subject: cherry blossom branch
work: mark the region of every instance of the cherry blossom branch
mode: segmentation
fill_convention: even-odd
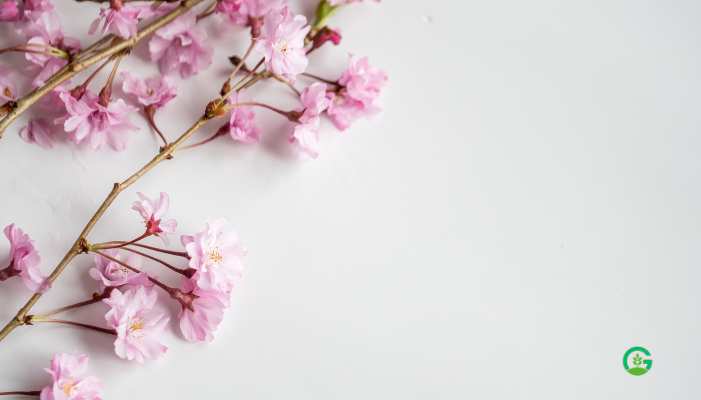
[[[205,0],[180,0],[179,6],[148,24],[134,36],[128,39],[114,38],[111,45],[103,49],[97,50],[92,55],[85,57],[80,56],[86,52],[81,52],[70,63],[47,80],[44,85],[34,90],[16,102],[12,102],[7,113],[0,121],[0,139],[9,125],[38,101],[61,84],[87,68],[118,53],[132,49],[136,44],[156,31],[174,20]]]
[[[119,195],[122,192],[164,160],[171,156],[175,150],[185,142],[208,121],[216,116],[216,108],[222,105],[217,101],[213,101],[208,105],[204,114],[174,142],[163,147],[155,157],[130,176],[121,182],[114,184],[112,189],[85,226],[71,247],[51,273],[46,280],[47,286],[52,284],[78,254],[85,253],[89,250],[86,237],[92,230]],[[25,324],[27,314],[43,295],[43,293],[35,293],[17,313],[15,317],[7,323],[0,333],[0,342],[16,328]]]

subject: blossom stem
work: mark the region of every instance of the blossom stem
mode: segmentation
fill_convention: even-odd
[[[8,279],[19,274],[20,271],[14,268],[12,260],[10,263],[7,267],[0,270],[0,282]]]
[[[148,106],[144,107],[144,112],[146,116],[146,119],[149,125],[157,134],[163,142],[164,146],[168,146],[168,141],[162,131],[158,127],[154,120],[156,108],[151,105]]]
[[[14,391],[0,392],[0,396],[33,396],[37,397],[40,395],[41,391],[36,390],[38,391]]]
[[[63,50],[50,46],[38,46],[27,45],[23,46],[16,46],[0,49],[0,54],[7,52],[19,52],[39,54],[46,55],[46,56],[59,58],[68,59],[69,57],[68,53]],[[43,48],[45,50],[40,50]]]
[[[291,120],[295,120],[294,111],[285,111],[264,103],[256,102],[243,102],[239,103],[232,104],[232,107],[247,106],[255,106],[265,108],[272,111],[277,113]]]
[[[254,48],[256,43],[256,39],[252,39],[250,44],[243,56],[235,67],[234,69],[229,76],[228,82],[230,83],[234,78],[237,73],[245,66],[245,62],[252,52]]]
[[[95,50],[93,55],[83,57],[83,53],[78,54],[69,64],[60,70],[45,82],[41,87],[37,88],[16,102],[0,121],[0,139],[6,128],[28,109],[43,97],[54,89],[80,72],[99,62],[127,49],[131,49],[138,43],[162,27],[169,24],[180,16],[186,13],[191,9],[206,0],[181,0],[177,6],[167,13],[153,20],[135,35],[128,39],[116,38],[110,46],[100,50]]]
[[[76,303],[65,306],[48,312],[49,313],[39,314],[31,317],[33,318],[39,318],[41,319],[50,317],[55,315],[61,313],[74,309],[97,303],[109,297],[112,288],[107,288],[100,294],[95,293],[91,299]]]
[[[171,270],[175,272],[183,275],[188,276],[186,269],[179,268],[172,265],[168,263],[163,260],[148,254],[128,247],[124,247],[123,250],[136,254],[154,261],[159,263]]]
[[[218,129],[214,134],[207,138],[199,142],[186,146],[182,147],[181,150],[191,149],[197,147],[201,146],[210,142],[221,136],[225,135],[226,131],[222,129]]]
[[[181,252],[169,250],[152,246],[141,244],[134,242],[134,243],[119,241],[113,241],[111,242],[106,242],[92,245],[90,249],[100,250],[118,248],[128,245],[140,247],[146,249],[163,253],[182,257],[189,258],[188,254],[185,252]]]
[[[76,326],[116,336],[117,334],[116,330],[107,328],[104,328],[92,325],[79,322],[59,319],[52,319],[38,318],[38,316],[29,316],[29,320],[26,324],[43,323],[56,323],[69,325]]]
[[[142,271],[114,257],[110,256],[105,253],[95,250],[91,250],[95,253],[111,261],[115,262],[132,271],[136,273],[141,273]],[[155,278],[147,274],[149,280],[156,285],[171,295],[177,290],[166,285]]]
[[[328,79],[323,78],[313,74],[304,72],[301,75],[332,85],[336,86],[340,86],[340,84],[336,81],[332,81]]]

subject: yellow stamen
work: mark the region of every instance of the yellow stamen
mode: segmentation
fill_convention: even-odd
[[[214,248],[208,252],[208,257],[211,262],[215,264],[220,264],[223,260],[223,256],[222,256],[220,251],[218,248]]]

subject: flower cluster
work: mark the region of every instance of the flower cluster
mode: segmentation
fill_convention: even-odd
[[[41,400],[102,400],[102,390],[100,382],[96,377],[88,375],[88,357],[85,355],[78,355],[59,353],[52,358],[50,367],[46,369],[52,380],[51,384],[42,389],[39,394]]]
[[[346,0],[322,0],[315,21],[310,24],[306,16],[294,13],[284,0],[220,0],[213,10],[224,22],[250,28],[251,49],[242,59],[237,57],[237,70],[246,76],[226,94],[230,121],[218,130],[215,136],[228,134],[236,142],[253,143],[260,141],[262,134],[255,121],[254,107],[264,107],[286,117],[293,123],[288,136],[289,140],[303,155],[316,158],[320,151],[319,137],[322,117],[327,116],[338,130],[344,131],[359,118],[376,114],[380,109],[378,98],[388,78],[384,72],[371,66],[365,57],[351,57],[349,65],[336,80],[326,79],[307,73],[311,53],[326,43],[341,44],[341,34],[322,23],[340,6],[358,1]],[[81,83],[73,84],[69,81],[59,86],[43,99],[40,116],[31,119],[19,132],[23,140],[50,149],[60,139],[95,150],[108,147],[118,151],[125,150],[131,132],[138,130],[130,118],[140,108],[149,125],[167,145],[168,140],[157,126],[153,115],[177,95],[173,77],[189,78],[208,68],[213,62],[213,51],[206,31],[200,22],[205,17],[192,9],[155,32],[147,42],[148,54],[158,67],[160,75],[144,79],[127,72],[115,76],[118,62],[100,92],[94,92],[88,87],[98,70]],[[5,0],[0,6],[0,21],[13,21],[26,40],[26,44],[16,47],[25,53],[30,71],[34,71],[32,87],[40,87],[80,52],[80,42],[65,36],[51,0],[17,1]],[[137,34],[140,22],[154,19],[174,9],[175,4],[170,2],[159,4],[147,1],[110,0],[91,25],[90,33],[109,33],[122,38],[132,38]],[[251,83],[263,79],[274,79],[284,83],[298,93],[302,109],[285,111],[269,105],[243,100],[241,94]],[[0,65],[0,100],[10,102],[19,99],[15,78],[7,68]],[[113,80],[120,80],[125,98],[115,98],[112,94]],[[250,69],[245,65],[246,57],[261,56],[258,67]],[[297,90],[300,80],[305,87]]]
[[[5,268],[0,270],[0,281],[16,276],[20,277],[25,286],[30,290],[34,292],[41,292],[47,289],[46,277],[42,274],[38,267],[41,259],[30,237],[14,224],[10,224],[4,228],[4,233],[10,243],[9,258],[9,265]]]

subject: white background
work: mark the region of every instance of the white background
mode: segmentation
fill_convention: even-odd
[[[165,340],[171,349],[165,358],[142,367],[115,358],[110,337],[66,327],[22,327],[0,344],[0,389],[36,389],[49,382],[43,369],[54,352],[87,352],[91,357],[91,370],[105,382],[106,398],[359,399],[621,399],[698,399],[701,318],[698,311],[701,209],[700,173],[701,5],[698,1],[391,1],[347,7],[332,21],[345,35],[341,47],[325,49],[312,57],[309,71],[333,78],[344,68],[348,51],[365,56],[389,73],[384,113],[341,134],[325,124],[321,157],[315,161],[298,161],[286,146],[288,123],[264,111],[257,111],[266,138],[261,146],[236,145],[226,140],[175,156],[122,195],[91,236],[94,241],[129,238],[141,229],[139,217],[129,209],[136,192],[168,192],[182,233],[198,231],[207,217],[225,216],[233,222],[249,250],[246,275],[214,343],[196,346],[179,339],[175,323]],[[16,222],[35,238],[48,273],[114,183],[150,158],[158,144],[136,115],[143,127],[123,153],[82,151],[64,144],[49,152],[20,141],[15,123],[0,143],[0,225]],[[218,33],[214,19],[208,25],[217,43],[216,63],[207,72],[181,85],[179,98],[156,118],[172,138],[196,119],[203,106],[216,92],[227,69],[225,57],[246,47],[246,34],[235,29]],[[91,259],[79,258],[34,309],[40,311],[84,298],[95,286],[87,274]],[[647,347],[654,355],[653,371],[642,377],[628,376],[621,364],[622,353],[635,344]],[[95,5],[59,1],[69,31],[82,38],[96,11]],[[17,280],[0,285],[0,318],[8,320],[29,295]],[[271,103],[291,108],[295,99],[272,82],[255,91]],[[70,318],[99,323],[105,308],[95,306]],[[145,74],[156,73],[137,53],[126,65]],[[312,0],[294,8],[311,14]],[[171,276],[153,267],[159,277],[174,283]]]

